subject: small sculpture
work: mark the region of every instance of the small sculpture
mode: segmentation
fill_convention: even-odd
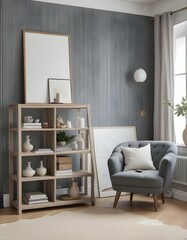
[[[66,124],[65,124],[61,115],[59,115],[56,120],[56,127],[59,128],[65,128],[66,126]]]

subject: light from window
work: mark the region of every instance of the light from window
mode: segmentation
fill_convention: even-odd
[[[185,73],[186,71],[186,37],[180,37],[182,38],[178,38],[176,39],[175,52],[175,75]]]
[[[186,53],[187,37],[187,33],[186,28],[187,22],[185,23],[179,24],[174,27],[174,44],[175,44],[174,61],[174,105],[180,103],[183,96],[187,96],[187,90],[186,67],[187,69],[186,62]],[[181,116],[179,117],[178,118],[175,114],[174,119],[174,126],[175,130],[176,142],[178,144],[184,144],[183,141],[182,134],[186,124],[186,118]]]

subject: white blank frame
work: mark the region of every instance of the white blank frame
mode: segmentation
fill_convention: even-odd
[[[136,128],[135,126],[125,126],[119,127],[116,126],[112,127],[93,127],[94,145],[95,149],[95,153],[96,165],[98,185],[99,197],[101,197],[114,196],[116,192],[112,189],[112,187],[109,174],[107,162],[114,148],[119,144],[128,141],[136,141],[137,139]]]
[[[72,103],[71,90],[71,80],[67,79],[48,79],[49,89],[49,101],[50,103],[54,103],[54,99],[56,98],[56,94],[59,94],[61,96],[59,104],[60,103]]]
[[[25,103],[48,103],[48,79],[50,78],[71,79],[70,66],[70,54],[69,39],[69,35],[56,34],[48,33],[27,31],[23,31],[24,53],[24,73]]]

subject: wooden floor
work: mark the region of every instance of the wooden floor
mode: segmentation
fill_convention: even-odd
[[[179,226],[187,230],[187,203],[174,199],[166,198],[165,204],[162,204],[160,199],[159,201],[158,212],[155,212],[154,209],[152,197],[146,196],[134,195],[133,199],[133,203],[132,207],[130,206],[129,195],[125,195],[120,197],[119,201],[116,208],[124,211],[124,215],[127,212],[131,212],[135,214],[147,217],[151,219],[158,220],[165,224]],[[52,208],[44,209],[40,210],[24,211],[22,215],[18,215],[14,208],[8,208],[0,209],[0,224],[4,223],[8,223],[17,221],[21,219],[35,219],[44,216],[54,215],[66,211],[77,211],[81,210],[85,208],[92,207],[90,204],[76,205],[65,207]],[[112,208],[114,199],[114,197],[110,197],[106,198],[100,198],[96,199],[96,207],[101,207]]]

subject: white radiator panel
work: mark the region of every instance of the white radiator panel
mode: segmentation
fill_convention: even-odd
[[[176,183],[178,183],[182,184],[187,185],[187,157],[185,156],[178,156],[177,159],[176,165],[174,170],[173,179],[172,181]]]

